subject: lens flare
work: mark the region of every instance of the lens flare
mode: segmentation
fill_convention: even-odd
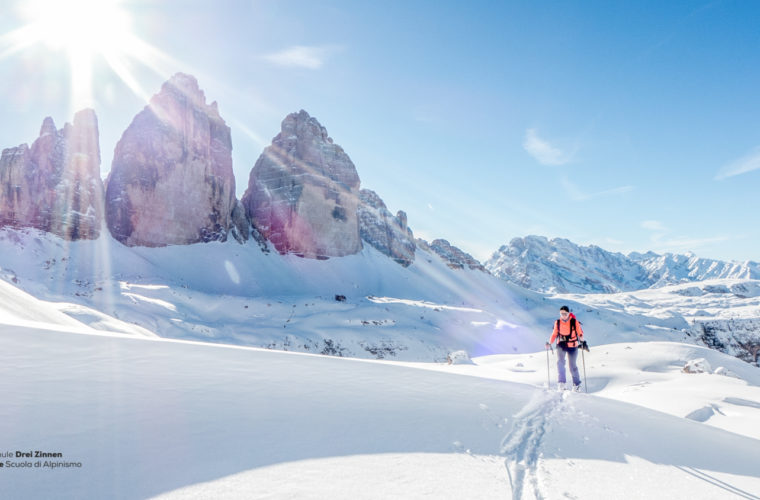
[[[25,24],[0,36],[0,59],[18,54],[29,48],[41,46],[55,52],[62,52],[67,59],[70,73],[71,113],[86,107],[94,107],[94,65],[100,59],[139,97],[147,101],[149,96],[140,86],[130,66],[133,62],[154,72],[163,77],[169,74],[174,61],[133,34],[132,18],[127,10],[127,0],[28,0],[19,4],[17,11]]]

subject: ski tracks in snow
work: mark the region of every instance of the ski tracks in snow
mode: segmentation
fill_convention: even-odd
[[[536,391],[534,395],[518,414],[514,416],[512,429],[502,441],[501,446],[501,453],[507,456],[505,463],[512,491],[512,498],[518,500],[532,497],[540,500],[545,498],[541,491],[539,472],[539,462],[542,457],[541,445],[545,434],[550,428],[552,420],[565,408],[565,401],[569,395],[567,392]]]

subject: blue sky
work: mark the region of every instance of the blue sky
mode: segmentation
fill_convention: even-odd
[[[304,109],[318,119],[355,162],[364,187],[377,191],[392,211],[405,210],[415,234],[426,239],[444,238],[483,260],[512,238],[532,234],[567,238],[579,244],[595,244],[612,251],[693,252],[702,257],[760,261],[760,225],[756,222],[760,176],[760,4],[746,1],[678,2],[645,1],[479,2],[405,1],[374,2],[260,0],[256,1],[126,0],[117,3],[118,22],[96,31],[83,16],[58,12],[53,18],[76,26],[74,31],[53,26],[26,40],[17,30],[49,15],[51,0],[0,1],[0,148],[35,140],[44,116],[52,116],[59,128],[87,103],[96,110],[100,123],[103,175],[108,173],[115,145],[124,129],[169,76],[178,70],[194,75],[232,129],[234,166],[239,197],[245,190],[251,168],[288,113]],[[66,40],[84,32],[88,66],[72,77],[74,41]],[[88,0],[71,1],[87,8]]]

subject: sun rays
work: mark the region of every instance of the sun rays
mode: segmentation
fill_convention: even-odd
[[[105,62],[110,69],[136,96],[147,102],[150,95],[139,82],[135,68],[146,68],[164,78],[172,72],[173,62],[171,58],[133,34],[132,18],[128,10],[128,0],[70,0],[63,2],[56,0],[30,0],[18,4],[16,12],[24,24],[0,36],[0,60],[19,55],[32,48],[44,48],[54,53],[63,53],[69,69],[70,109],[72,113],[82,108],[94,106],[96,89],[99,84],[94,68],[99,63]]]
[[[176,65],[168,56],[133,34],[133,20],[128,10],[128,0],[24,0],[17,3],[15,8],[6,12],[18,22],[12,29],[0,35],[0,60],[17,59],[20,66],[30,68],[36,73],[48,75],[63,90],[60,97],[69,99],[69,116],[73,116],[82,108],[96,108],[106,82],[99,68],[106,68],[139,98],[147,103],[151,95],[141,86],[139,73],[146,69],[166,79]],[[100,237],[94,252],[79,249],[90,248],[65,239],[62,250],[68,268],[92,267],[97,283],[110,282],[111,262],[110,239]],[[67,207],[75,206],[76,189],[62,190],[60,203]],[[95,142],[84,150],[99,156],[98,135],[87,139]],[[64,216],[62,231],[67,232],[77,225],[69,218]],[[107,292],[102,298],[107,307],[113,300]],[[23,79],[19,78],[17,86],[23,88]],[[101,206],[104,201],[95,199],[95,205]],[[62,275],[58,287],[67,281]],[[100,232],[107,232],[105,225],[101,224]],[[75,176],[72,185],[79,183]]]

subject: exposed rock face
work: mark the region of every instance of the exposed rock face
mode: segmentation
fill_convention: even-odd
[[[758,364],[760,356],[760,318],[740,318],[738,319],[707,319],[695,321],[692,330],[703,343],[711,348],[739,358],[750,363]]]
[[[164,84],[145,109],[136,116],[117,144],[106,190],[106,220],[113,237],[129,246],[159,246],[188,244],[226,239],[228,232],[233,225],[232,214],[235,207],[235,184],[232,166],[230,129],[219,114],[216,101],[207,106],[204,94],[193,77],[178,73]],[[241,231],[238,236],[242,237],[248,231]]]
[[[76,113],[72,124],[66,124],[62,130],[57,130],[51,117],[44,120],[39,137],[30,148],[25,144],[18,147],[3,150],[0,160],[0,226],[31,227],[50,232],[68,240],[93,239],[99,237],[103,216],[103,185],[100,175],[100,156],[97,118],[93,110],[87,109]]]
[[[409,266],[414,260],[416,247],[412,231],[407,225],[407,216],[403,211],[399,211],[396,216],[392,215],[381,198],[374,191],[363,189],[359,191],[360,203],[358,212],[360,237],[366,242],[405,267]]]
[[[241,202],[236,199],[231,214],[231,233],[236,240],[241,243],[248,240],[250,236],[251,230],[250,222],[246,216],[244,208]]]
[[[434,252],[446,261],[449,268],[456,269],[462,269],[466,268],[487,272],[483,265],[473,257],[460,249],[450,244],[447,240],[441,239],[437,239],[429,244],[423,240],[418,239],[417,242],[419,247]]]
[[[248,187],[242,199],[246,212],[254,227],[282,254],[291,253],[310,258],[338,257],[357,253],[362,249],[357,215],[360,181],[356,168],[342,148],[334,143],[323,126],[302,110],[286,117],[282,123],[281,131],[258,159],[251,173]]]

